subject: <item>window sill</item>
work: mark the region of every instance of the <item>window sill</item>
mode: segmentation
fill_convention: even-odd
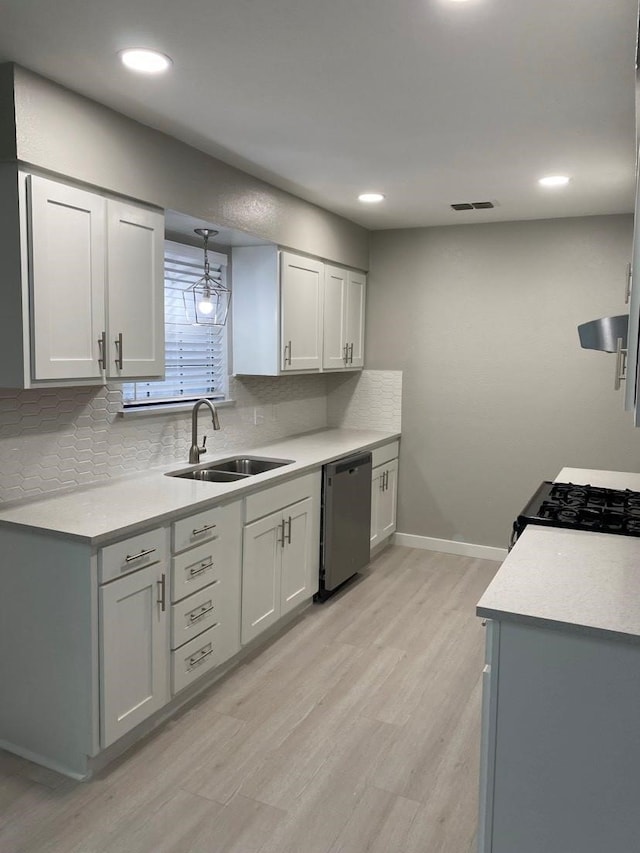
[[[163,403],[155,405],[128,407],[121,410],[118,414],[119,417],[126,419],[162,415],[170,415],[192,411],[195,401],[190,402],[168,403]],[[212,401],[216,409],[221,408],[231,407],[236,405],[236,401],[228,399],[226,400]]]

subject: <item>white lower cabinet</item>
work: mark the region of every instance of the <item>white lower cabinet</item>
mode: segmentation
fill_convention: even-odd
[[[166,704],[169,699],[168,666],[168,609],[166,564],[160,563],[130,573],[101,587],[99,595],[101,671],[100,683],[101,711],[100,741],[103,748],[108,746]]]
[[[374,548],[386,540],[396,529],[398,461],[398,442],[393,442],[373,451],[371,510],[370,548]]]
[[[300,603],[311,598],[318,588],[319,519],[320,472],[269,489],[247,499],[246,520],[243,536],[242,599],[242,620],[241,641],[243,645],[254,639]],[[267,512],[275,506],[276,512]],[[262,517],[253,520],[256,513]]]
[[[241,529],[241,500],[229,504],[216,506],[174,523],[172,537],[171,598],[171,678],[173,695],[196,681],[203,675],[226,661],[240,650]]]

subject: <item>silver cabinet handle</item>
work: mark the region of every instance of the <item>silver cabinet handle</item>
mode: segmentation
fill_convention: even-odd
[[[98,340],[99,355],[98,360],[98,364],[101,370],[106,370],[106,333],[104,330]]]
[[[353,354],[354,344],[352,341],[349,346],[350,355],[349,356],[349,363],[353,363]]]
[[[292,343],[290,339],[286,345],[285,344],[284,351],[284,357],[283,362],[285,366],[292,364]]]
[[[159,586],[159,593],[160,597],[156,602],[161,605],[161,611],[165,613],[166,607],[166,577],[164,573],[163,573],[160,580],[157,582]]]
[[[216,528],[217,524],[211,524],[209,525],[205,525],[201,528],[195,529],[192,530],[192,535],[195,536],[200,535],[212,529]]]
[[[343,358],[345,365],[348,364],[349,358],[349,344],[347,343],[346,342],[343,348],[344,352],[343,353]]]
[[[286,539],[285,532],[285,521],[283,518],[278,527],[281,527],[280,533],[281,537],[278,544],[284,549]]]
[[[290,515],[288,518],[287,526],[288,524],[287,531],[287,543],[291,545],[292,537],[292,518]]]
[[[155,552],[157,548],[151,548],[149,549],[144,549],[137,554],[133,555],[126,555],[125,560],[126,564],[136,560],[149,555]]]
[[[199,665],[214,652],[212,644],[210,642],[209,644],[196,652],[188,660],[188,670],[191,670]]]
[[[189,620],[190,624],[194,624],[205,617],[214,610],[213,602],[210,600],[200,607],[189,613]]]
[[[380,491],[384,491],[384,473],[383,471],[380,475]]]
[[[209,559],[202,562],[196,567],[191,567],[189,571],[189,577],[195,577],[200,575],[213,566],[213,558],[207,558]]]
[[[632,266],[630,262],[627,266],[627,272],[625,286],[625,294],[624,303],[628,304],[630,299],[632,286]]]
[[[121,370],[123,369],[123,334],[119,332],[118,337],[114,342],[116,347],[116,355],[115,362],[116,366]]]
[[[619,390],[621,386],[621,381],[625,379],[626,361],[627,350],[622,347],[623,342],[623,338],[618,338],[616,345],[616,370],[614,382],[614,390]]]

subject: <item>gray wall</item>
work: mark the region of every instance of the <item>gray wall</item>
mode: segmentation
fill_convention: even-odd
[[[7,75],[14,75],[17,158],[25,163],[127,196],[227,227],[242,230],[274,243],[365,270],[368,264],[368,232],[362,227],[255,178],[167,135],[143,125],[18,66],[3,66],[0,71],[0,94],[7,90]],[[6,138],[6,108],[0,110],[0,130]],[[11,150],[11,140],[0,144],[0,156]]]
[[[404,370],[398,530],[402,532],[504,548],[514,518],[542,479],[552,479],[563,466],[640,471],[640,430],[633,429],[630,415],[622,413],[622,392],[613,392],[614,356],[580,349],[575,325],[595,317],[623,313],[624,272],[631,253],[632,215],[612,216],[376,232],[372,233],[368,297],[366,367]]]

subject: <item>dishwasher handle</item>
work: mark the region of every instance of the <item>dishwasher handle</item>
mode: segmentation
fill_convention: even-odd
[[[360,468],[364,466],[371,466],[372,460],[372,456],[370,452],[366,452],[343,460],[340,460],[327,466],[330,474],[337,475],[345,472],[354,473]]]

